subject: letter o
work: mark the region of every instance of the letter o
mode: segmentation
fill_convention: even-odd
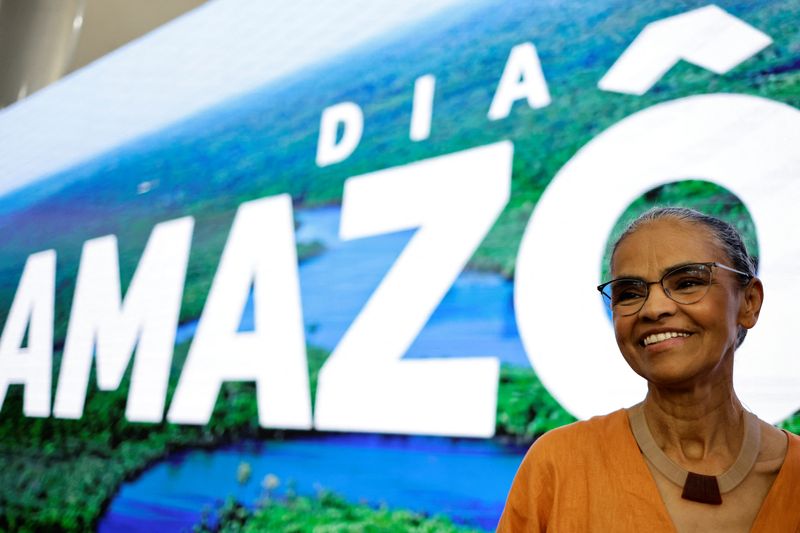
[[[618,122],[579,150],[558,172],[535,207],[521,243],[516,262],[515,307],[520,334],[530,362],[545,387],[570,412],[581,419],[639,402],[645,395],[645,382],[630,370],[620,354],[596,287],[605,244],[618,217],[633,200],[657,186],[685,179],[706,179],[729,189],[744,202],[755,222],[760,251],[760,276],[767,290],[760,319],[737,354],[735,381],[737,392],[745,405],[770,423],[785,419],[800,407],[800,360],[795,351],[796,310],[800,302],[800,208],[800,111],[791,106],[759,97],[733,94],[713,94],[688,97],[652,106]]]

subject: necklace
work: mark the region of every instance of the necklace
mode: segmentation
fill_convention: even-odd
[[[641,403],[628,410],[631,428],[635,439],[644,456],[653,464],[656,469],[674,484],[683,487],[682,498],[691,501],[719,506],[722,502],[721,495],[734,489],[741,483],[753,468],[760,448],[760,429],[758,418],[746,410],[743,416],[745,424],[742,445],[736,460],[726,472],[717,476],[700,474],[688,471],[671,460],[656,443],[650,431],[645,418]]]

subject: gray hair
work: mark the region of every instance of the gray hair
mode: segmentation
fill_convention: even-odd
[[[630,223],[617,240],[612,249],[611,257],[612,261],[617,248],[624,239],[646,224],[663,219],[672,219],[701,225],[707,228],[728,257],[732,268],[748,273],[748,276],[738,275],[742,287],[746,286],[750,279],[756,277],[757,269],[757,259],[749,254],[740,233],[730,224],[720,219],[689,208],[675,207],[655,207],[645,212]],[[740,326],[737,336],[736,349],[742,344],[748,330]]]

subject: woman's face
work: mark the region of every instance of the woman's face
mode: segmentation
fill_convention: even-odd
[[[624,357],[633,370],[653,384],[668,386],[690,386],[714,378],[732,379],[732,360],[739,326],[752,327],[757,313],[750,324],[742,307],[749,307],[735,274],[714,267],[711,285],[707,293],[700,301],[693,304],[679,304],[667,297],[658,283],[650,285],[648,298],[639,312],[629,316],[619,316],[615,313],[613,319],[617,343]],[[612,278],[627,277],[640,278],[647,281],[657,281],[668,271],[677,266],[688,263],[715,262],[731,266],[729,259],[709,230],[699,224],[671,219],[661,219],[644,225],[628,236],[619,244],[612,261]],[[676,332],[679,336],[645,345],[644,340],[655,333]]]

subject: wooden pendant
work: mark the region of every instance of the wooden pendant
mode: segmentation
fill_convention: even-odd
[[[713,505],[720,505],[722,502],[721,494],[716,476],[699,474],[692,472],[688,472],[682,494],[682,498],[691,501]]]

